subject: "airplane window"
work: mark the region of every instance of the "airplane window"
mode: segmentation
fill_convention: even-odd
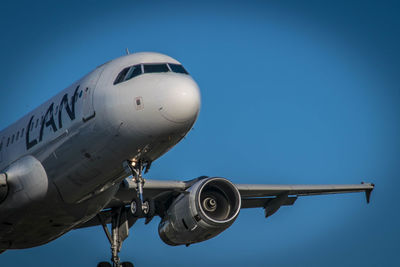
[[[127,72],[129,71],[130,67],[126,67],[128,68],[123,69],[118,75],[115,81],[114,80],[114,85],[115,85],[123,81],[124,81],[124,79],[126,75]]]
[[[36,120],[35,128],[37,128],[39,121],[39,119]]]
[[[7,144],[7,148],[9,145],[10,141],[10,137],[8,137]]]
[[[168,64],[173,72],[177,73],[188,74],[188,73],[184,68],[182,65],[169,63]]]
[[[19,137],[19,130],[16,135],[16,141],[18,141]]]
[[[24,132],[24,127],[21,132],[21,136],[20,136],[22,139]]]
[[[141,65],[134,65],[136,66],[132,66],[128,72],[124,80],[125,81],[135,77],[141,74],[142,74]]]
[[[3,142],[1,142],[0,145],[0,152],[2,150]]]
[[[114,82],[114,85],[128,80],[140,75],[144,73],[157,73],[170,72],[171,70],[176,73],[188,74],[188,72],[184,69],[182,65],[179,64],[167,63],[163,64],[140,64],[125,68],[120,72]]]
[[[165,72],[169,72],[169,70],[167,64],[144,64],[144,73],[156,73]]]
[[[12,136],[11,143],[12,144],[13,144],[15,137],[14,133]]]

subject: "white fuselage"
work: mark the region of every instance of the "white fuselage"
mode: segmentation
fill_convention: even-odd
[[[175,60],[159,53],[138,53],[125,56],[104,64],[88,74],[9,127],[0,132],[0,173],[7,170],[9,165],[30,154],[41,162],[47,174],[49,182],[46,197],[38,203],[28,207],[13,208],[12,198],[7,198],[0,206],[0,221],[4,226],[0,232],[0,249],[6,249],[30,247],[48,242],[95,216],[112,198],[122,180],[127,177],[123,167],[123,161],[137,159],[152,162],[165,153],[180,141],[189,131],[197,118],[200,106],[200,95],[198,86],[189,75],[169,70],[143,73],[123,82],[114,84],[121,71],[130,66],[138,65],[144,70],[143,64],[151,65],[157,63],[164,64],[168,63],[181,64]]]

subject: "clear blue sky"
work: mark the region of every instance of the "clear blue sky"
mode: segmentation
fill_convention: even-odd
[[[181,61],[202,89],[202,110],[194,131],[171,151],[155,163],[147,178],[160,179],[190,179],[201,175],[222,176],[239,183],[286,183],[313,184],[375,182],[376,186],[370,205],[365,205],[364,194],[306,197],[300,198],[293,207],[285,207],[265,221],[262,209],[243,210],[234,225],[215,239],[188,247],[170,247],[162,243],[157,234],[158,218],[145,227],[141,220],[134,226],[121,254],[123,260],[131,260],[138,266],[379,266],[397,266],[400,234],[400,214],[397,206],[400,172],[400,51],[400,8],[396,1],[272,1],[218,1],[93,1],[2,1],[0,5],[0,100],[0,128],[4,128],[97,66],[124,53],[126,46],[132,51],[155,51],[165,53]],[[10,251],[0,255],[1,266],[93,266],[99,261],[109,259],[109,244],[100,226],[90,229],[73,231],[49,244],[28,250]]]

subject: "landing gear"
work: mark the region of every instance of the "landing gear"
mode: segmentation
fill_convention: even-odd
[[[127,161],[127,164],[133,176],[133,180],[136,184],[136,188],[138,201],[134,200],[131,204],[131,213],[138,217],[148,216],[152,211],[151,203],[147,199],[145,202],[143,195],[143,188],[145,180],[142,176],[143,171],[146,167],[146,173],[150,167],[151,163],[146,162],[146,163],[141,160],[135,161]]]
[[[99,267],[112,267],[112,265],[108,262],[101,262],[96,266]],[[124,262],[119,265],[122,267],[134,267],[134,265],[132,263],[128,262]]]
[[[121,207],[117,208],[113,208],[111,211],[111,234],[101,214],[97,215],[99,220],[108,239],[110,243],[112,255],[111,260],[112,264],[105,262],[100,262],[96,267],[133,267],[133,264],[129,262],[120,263],[119,253],[122,247],[123,241],[128,237],[129,233],[129,228],[135,223],[137,219],[129,215],[129,213],[125,207]]]
[[[101,213],[98,214],[97,217],[110,243],[112,255],[111,260],[112,263],[106,262],[100,262],[96,267],[133,267],[134,265],[130,262],[120,262],[119,253],[122,247],[122,243],[128,236],[130,227],[135,223],[137,219],[145,217],[146,219],[145,224],[149,223],[155,214],[155,207],[154,200],[150,199],[144,199],[143,194],[143,186],[145,181],[142,175],[144,168],[147,172],[150,167],[150,163],[140,160],[136,161],[126,161],[128,167],[133,176],[133,180],[136,184],[136,188],[137,196],[133,198],[130,207],[123,207],[113,208],[111,211],[111,232],[107,227],[106,222]]]
[[[133,199],[130,205],[130,211],[132,215],[138,218],[142,218],[145,217],[146,219],[145,224],[148,224],[154,216],[155,214],[155,204],[153,199],[146,199],[141,205],[140,199]],[[142,206],[142,209],[140,209],[140,206]]]

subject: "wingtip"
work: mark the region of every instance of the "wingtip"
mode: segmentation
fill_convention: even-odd
[[[368,184],[370,185],[370,188],[366,189],[365,191],[367,204],[371,203],[370,202],[370,200],[371,194],[375,186],[375,184],[373,183]],[[365,184],[363,181],[362,184]]]

